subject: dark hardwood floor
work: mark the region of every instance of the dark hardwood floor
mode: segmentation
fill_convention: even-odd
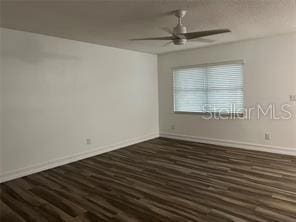
[[[69,221],[73,222],[86,221],[125,221],[129,222],[142,221],[194,221],[217,222],[231,221],[244,222],[248,221],[269,222],[277,221],[282,222],[296,222],[296,157],[259,152],[159,138],[118,150],[59,167],[1,184],[1,199],[0,203],[1,215],[0,222],[31,221]]]

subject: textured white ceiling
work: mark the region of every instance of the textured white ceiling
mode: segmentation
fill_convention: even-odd
[[[133,42],[128,39],[147,37],[164,36],[168,35],[161,28],[166,27],[172,27],[176,25],[176,18],[169,13],[177,9],[187,9],[188,13],[183,21],[189,31],[198,31],[221,28],[229,28],[233,32],[213,36],[208,38],[216,41],[213,44],[267,36],[296,31],[296,0],[215,0],[171,1],[167,0],[151,1],[140,0],[128,1],[70,0],[33,1],[19,0],[2,0],[0,25],[3,27],[44,34],[76,40],[127,49],[153,53],[161,53],[209,45],[209,43],[192,42],[182,46],[163,46],[167,41],[149,41]]]

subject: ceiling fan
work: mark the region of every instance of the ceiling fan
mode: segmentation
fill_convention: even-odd
[[[187,32],[187,28],[182,23],[182,18],[186,15],[187,11],[185,10],[177,10],[173,12],[175,16],[176,16],[178,20],[178,24],[177,25],[172,31],[170,29],[166,29],[164,30],[171,34],[171,36],[160,37],[142,38],[134,39],[130,39],[135,41],[142,40],[171,40],[165,45],[172,43],[176,45],[183,45],[189,40],[200,40],[206,42],[211,42],[211,40],[200,39],[202,38],[202,37],[219,34],[223,33],[232,32],[228,29],[220,29],[210,30],[195,32]]]

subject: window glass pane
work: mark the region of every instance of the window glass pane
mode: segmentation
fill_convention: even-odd
[[[179,91],[175,92],[175,111],[184,112],[204,112],[205,110],[204,111],[203,107],[206,102],[206,92],[202,91],[198,91],[194,90],[190,91],[186,90],[188,91]]]
[[[208,112],[215,112],[220,113],[218,112],[225,113],[241,113],[243,108],[244,108],[243,99],[243,91],[241,90],[229,90],[225,89],[227,90],[209,90],[208,93]]]
[[[208,86],[209,89],[223,89],[234,88],[241,89],[243,86],[242,69],[242,65],[240,64],[225,64],[227,65],[211,66],[207,68]]]
[[[191,68],[193,69],[187,69],[177,70],[174,72],[175,88],[178,90],[184,89],[182,90],[200,89],[205,90],[205,83],[206,78],[205,73],[205,68]]]

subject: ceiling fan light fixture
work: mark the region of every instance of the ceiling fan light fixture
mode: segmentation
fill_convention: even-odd
[[[183,38],[177,38],[179,39],[174,39],[173,42],[175,45],[185,45],[187,41],[187,39]]]

